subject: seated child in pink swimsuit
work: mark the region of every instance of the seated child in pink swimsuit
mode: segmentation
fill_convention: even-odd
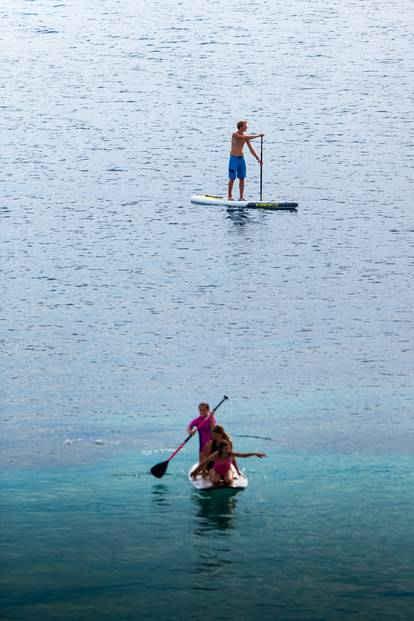
[[[206,456],[216,452],[219,442],[224,441],[228,442],[231,451],[233,447],[232,440],[221,425],[216,425],[211,431],[211,438],[210,442],[206,445],[205,452]],[[203,478],[208,478],[208,471],[214,466],[214,461],[210,460],[207,464],[203,470]],[[236,460],[237,459],[233,458],[233,464],[239,476],[241,474]]]
[[[232,451],[229,443],[225,441],[220,441],[217,447],[217,451],[208,456],[207,458],[200,462],[199,466],[193,471],[191,476],[194,478],[201,472],[207,462],[214,461],[214,465],[210,470],[210,479],[214,486],[231,486],[233,479],[232,464],[234,456],[243,458],[247,457],[256,456],[260,458],[266,457],[266,454],[262,453],[241,453]]]
[[[187,430],[188,434],[194,434],[193,428],[198,429],[199,435],[199,463],[206,457],[206,448],[211,439],[211,431],[216,425],[215,415],[210,413],[210,409],[208,404],[204,402],[199,404],[199,416],[190,423]]]

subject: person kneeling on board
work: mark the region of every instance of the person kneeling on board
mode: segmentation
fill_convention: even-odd
[[[199,465],[190,475],[194,478],[201,473],[205,464],[209,461],[214,461],[213,466],[210,471],[210,480],[214,486],[231,486],[232,482],[233,482],[232,461],[234,457],[245,458],[255,456],[261,458],[266,457],[266,453],[260,453],[256,452],[252,453],[246,453],[234,452],[232,451],[229,443],[225,441],[220,441],[216,452],[210,455],[204,460]]]

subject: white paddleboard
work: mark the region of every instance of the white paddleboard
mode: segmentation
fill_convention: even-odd
[[[247,477],[243,474],[239,475],[233,465],[231,466],[233,474],[233,482],[231,486],[214,486],[209,479],[204,479],[201,474],[196,476],[195,478],[191,478],[191,473],[198,467],[198,463],[195,463],[190,469],[188,473],[188,479],[195,489],[203,491],[206,490],[216,490],[237,489],[241,490],[246,488],[248,485],[248,481]]]
[[[201,195],[192,195],[190,199],[191,202],[196,204],[224,206],[238,208],[264,209],[275,210],[283,210],[294,211],[298,208],[298,203],[294,202],[257,201],[251,201],[229,200],[226,198],[221,196]]]

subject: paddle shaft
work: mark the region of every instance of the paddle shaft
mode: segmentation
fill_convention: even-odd
[[[260,158],[260,201],[264,200],[263,199],[263,136],[261,136]]]
[[[189,434],[185,440],[183,442],[171,455],[166,461],[168,463],[184,446],[192,437],[195,434]],[[225,395],[218,405],[214,407],[212,411],[209,415],[208,417],[209,419],[211,415],[215,413],[217,409],[221,406],[223,402],[227,400],[229,398]],[[205,420],[204,420],[196,427],[195,431],[197,431],[205,422]]]

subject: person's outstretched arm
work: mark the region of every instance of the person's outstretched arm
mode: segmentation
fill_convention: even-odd
[[[240,135],[236,132],[234,135],[238,140],[242,140],[246,142],[246,141],[255,139],[260,137],[264,137],[264,133],[254,134],[249,135],[249,134]]]
[[[234,457],[238,457],[245,458],[255,456],[261,458],[266,457],[268,456],[264,453],[260,453],[256,452],[252,453],[245,453],[233,452],[232,455]]]

